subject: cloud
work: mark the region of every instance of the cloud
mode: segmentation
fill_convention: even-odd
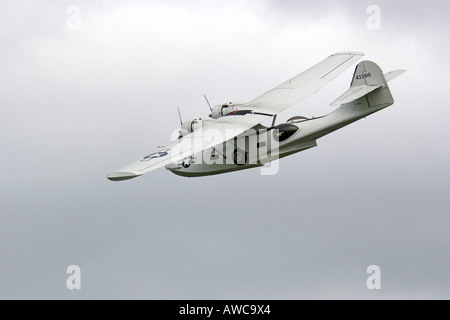
[[[443,17],[446,8],[401,2],[381,2],[382,28],[374,32],[366,28],[366,2],[310,3],[288,1],[214,2],[210,1],[98,2],[86,1],[53,3],[6,1],[1,3],[1,63],[0,92],[2,165],[0,247],[0,298],[144,298],[191,299],[402,298],[446,298],[448,285],[446,247],[449,240],[447,229],[449,153],[442,142],[448,134],[445,82],[440,78],[448,69],[445,28],[436,28],[436,17]],[[205,92],[214,105],[230,100],[247,101],[288,79],[334,52],[344,50],[363,50],[386,71],[405,67],[409,72],[390,84],[396,101],[392,107],[319,140],[319,147],[281,160],[279,175],[263,178],[257,169],[198,179],[179,178],[163,169],[129,182],[110,183],[105,174],[151,152],[157,146],[169,142],[170,134],[178,125],[176,107],[180,107],[184,118],[204,117],[209,112],[202,96]],[[349,70],[325,89],[279,116],[280,121],[294,115],[320,115],[333,111],[329,104],[347,89],[353,70]],[[67,265],[78,264],[82,271],[82,291],[73,293],[65,287]],[[366,267],[377,263],[382,268],[382,290],[376,293],[366,289]],[[67,29],[67,6],[75,4],[81,9],[81,29]]]

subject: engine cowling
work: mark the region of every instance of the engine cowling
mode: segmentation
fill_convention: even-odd
[[[183,122],[179,131],[180,136],[184,136],[195,131],[196,130],[203,127],[203,120],[201,119],[193,119],[195,120],[187,121]]]
[[[210,115],[211,118],[216,119],[221,118],[219,117],[225,116],[231,113],[238,111],[238,110],[235,105],[231,104],[226,104],[214,106]]]

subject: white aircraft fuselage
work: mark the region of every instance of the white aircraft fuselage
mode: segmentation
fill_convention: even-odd
[[[268,154],[264,156],[258,156],[253,162],[250,154],[238,161],[235,159],[227,161],[227,155],[233,157],[233,152],[237,149],[247,153],[253,153],[249,151],[267,147],[265,145],[261,146],[259,140],[270,142],[275,129],[264,127],[260,125],[250,132],[258,131],[263,129],[267,136],[259,139],[248,139],[246,147],[239,148],[235,143],[231,142],[225,143],[220,148],[216,147],[205,151],[202,155],[198,154],[184,159],[177,164],[170,164],[165,167],[175,174],[186,177],[195,177],[212,175],[257,167],[262,166],[271,161],[318,146],[316,140],[330,133],[392,105],[394,102],[388,86],[381,87],[358,99],[344,104],[331,113],[325,116],[309,119],[305,118],[291,121],[281,125],[294,126],[298,129],[291,129],[292,135],[285,140],[279,142],[278,149],[280,150],[274,155]],[[240,136],[240,138],[249,136],[247,131]],[[211,163],[211,153],[215,159],[215,163]],[[232,117],[239,117],[239,115],[229,115]],[[215,152],[219,148],[221,152]],[[199,164],[198,158],[202,159]],[[248,144],[253,142],[253,146]]]

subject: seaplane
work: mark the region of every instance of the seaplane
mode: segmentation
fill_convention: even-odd
[[[276,123],[277,115],[283,111],[317,92],[362,58],[364,53],[348,51],[336,53],[283,83],[248,102],[228,102],[211,107],[206,95],[206,101],[211,111],[207,119],[200,118],[183,122],[179,111],[181,128],[177,131],[174,140],[166,146],[157,147],[153,152],[126,166],[107,175],[108,180],[119,181],[135,178],[163,167],[175,174],[185,177],[196,177],[220,174],[269,165],[274,161],[317,146],[318,139],[363,118],[393,105],[394,101],[388,83],[406,71],[401,69],[384,73],[376,63],[367,60],[357,63],[349,89],[330,104],[337,109],[326,115],[310,118],[303,116],[293,116],[283,123]]]

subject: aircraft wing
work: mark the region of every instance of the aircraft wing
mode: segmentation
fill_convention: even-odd
[[[192,155],[208,149],[233,138],[239,135],[267,119],[266,115],[248,113],[244,115],[232,115],[220,118],[216,120],[204,120],[204,124],[203,128],[197,130],[177,140],[167,147],[163,147],[156,151],[135,162],[109,174],[107,178],[113,181],[118,181],[131,179],[152,171],[165,166],[171,163],[177,163],[181,160]]]
[[[357,52],[340,52],[334,54],[300,74],[263,94],[248,103],[249,108],[256,112],[274,115],[297,103],[318,91],[328,83],[334,79],[362,57],[365,54]]]

